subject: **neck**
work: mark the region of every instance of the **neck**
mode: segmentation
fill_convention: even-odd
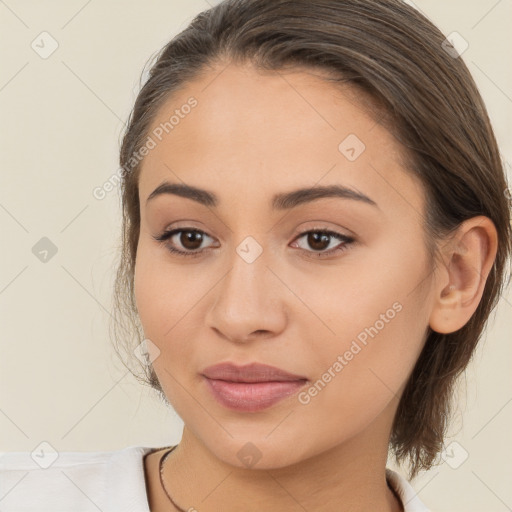
[[[402,505],[387,485],[385,474],[387,454],[387,444],[381,444],[385,448],[377,451],[375,441],[368,438],[375,434],[374,428],[342,444],[295,464],[269,469],[251,469],[235,467],[220,460],[185,426],[182,440],[165,461],[163,476],[167,491],[175,503],[185,510],[199,510],[203,512],[222,510],[227,512],[242,510],[249,512],[288,510],[292,511],[325,512],[365,512],[369,510],[378,510],[384,512],[402,512]],[[166,511],[170,504],[166,497]]]

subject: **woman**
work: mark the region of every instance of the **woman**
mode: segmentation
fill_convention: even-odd
[[[74,479],[93,504],[105,510],[292,511],[427,511],[405,478],[385,466],[390,449],[399,463],[409,463],[409,479],[432,466],[442,449],[453,384],[468,363],[502,288],[511,244],[507,187],[497,145],[482,100],[468,71],[454,48],[431,22],[400,0],[227,0],[199,15],[161,51],[136,101],[121,147],[120,162],[123,169],[123,251],[116,284],[117,329],[125,342],[123,313],[128,313],[138,333],[130,352],[145,346],[147,381],[184,420],[181,443],[163,448],[131,447],[118,453],[66,454],[55,467],[65,473],[75,469]],[[67,496],[66,507],[78,503]]]

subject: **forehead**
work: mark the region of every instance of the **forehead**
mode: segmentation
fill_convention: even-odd
[[[163,180],[180,181],[210,189],[231,188],[246,196],[258,195],[267,196],[278,188],[287,189],[322,184],[343,183],[363,190],[369,195],[387,196],[393,202],[401,189],[414,188],[408,192],[422,193],[411,174],[401,166],[402,149],[393,136],[369,115],[362,96],[359,103],[355,90],[325,81],[318,72],[298,69],[285,71],[260,71],[249,65],[239,66],[228,64],[210,70],[169,97],[158,111],[149,131],[156,144],[144,159],[139,184],[142,198],[146,198]]]

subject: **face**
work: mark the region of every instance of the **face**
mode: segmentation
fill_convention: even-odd
[[[354,96],[309,71],[262,73],[249,66],[231,66],[210,71],[171,97],[160,110],[149,132],[154,142],[143,160],[139,183],[141,225],[135,272],[135,299],[146,337],[161,351],[152,364],[167,397],[192,434],[220,460],[242,467],[244,449],[259,458],[258,467],[279,467],[299,462],[372,432],[375,442],[387,442],[392,419],[399,397],[424,344],[430,309],[428,285],[429,267],[423,225],[424,197],[422,187],[400,163],[399,143],[354,101]],[[219,363],[270,365],[295,376],[285,383],[280,375],[252,371],[237,375],[242,380],[260,379],[267,382],[226,383],[231,373],[205,378],[205,369]],[[150,196],[163,182],[207,191],[193,196],[173,189]]]

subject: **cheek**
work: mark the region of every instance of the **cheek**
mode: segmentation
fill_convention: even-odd
[[[415,364],[424,342],[428,324],[428,303],[419,284],[427,277],[426,256],[420,240],[388,240],[377,249],[362,251],[352,260],[347,259],[336,278],[326,282],[312,307],[324,312],[324,318],[335,335],[325,337],[324,342],[316,344],[315,357],[316,384],[308,392],[311,403],[325,421],[343,422],[347,414],[354,422],[351,427],[362,428],[380,413],[400,392]]]
[[[146,338],[150,339],[160,350],[160,354],[153,362],[154,369],[162,383],[172,379],[166,374],[166,370],[174,374],[177,369],[181,372],[187,369],[181,362],[194,360],[194,342],[198,337],[199,320],[205,316],[205,296],[213,284],[206,283],[203,275],[191,265],[185,267],[181,264],[172,264],[166,256],[165,252],[151,246],[151,242],[141,241],[138,248],[134,280],[134,293],[139,316]]]
[[[142,241],[138,247],[134,281],[134,293],[139,316],[144,332],[144,336],[157,346],[160,352],[156,358],[152,360],[152,366],[167,399],[179,413],[183,413],[179,405],[183,399],[181,387],[176,383],[183,380],[181,372],[187,368],[183,361],[193,361],[193,344],[185,341],[193,338],[193,333],[185,333],[189,324],[187,315],[200,298],[196,296],[201,287],[192,285],[190,275],[165,262],[159,253]]]
[[[353,336],[339,336],[334,344],[330,343],[322,350],[321,357],[322,361],[316,365],[317,371],[316,377],[300,402],[311,408],[309,415],[316,417],[316,422],[323,424],[326,431],[339,432],[348,437],[363,430],[389,406],[396,407],[403,388],[419,356],[424,340],[424,329],[420,327],[422,310],[411,301],[402,301],[389,309],[377,309],[383,316],[367,323],[365,327],[352,329]],[[316,358],[320,357],[317,351]]]
[[[400,324],[407,317],[414,316],[414,311],[424,307],[426,312],[427,301],[419,297],[420,285],[425,285],[429,274],[425,250],[419,231],[403,236],[390,234],[382,235],[369,246],[356,248],[341,259],[336,266],[319,266],[307,275],[302,271],[289,278],[295,283],[294,291],[307,302],[313,312],[317,313],[317,320],[311,315],[307,316],[327,338],[330,332],[335,342],[353,338],[378,322],[377,327],[386,326],[384,330],[389,331],[389,324]],[[424,322],[426,327],[427,318],[417,318],[417,323]],[[408,314],[396,314],[398,309],[403,309]]]
[[[163,340],[173,327],[187,312],[198,299],[196,297],[201,288],[194,283],[193,272],[189,272],[177,265],[170,264],[166,257],[165,251],[151,246],[150,242],[141,240],[138,246],[134,280],[134,292],[138,312],[147,337],[151,338],[150,332],[156,340]]]

